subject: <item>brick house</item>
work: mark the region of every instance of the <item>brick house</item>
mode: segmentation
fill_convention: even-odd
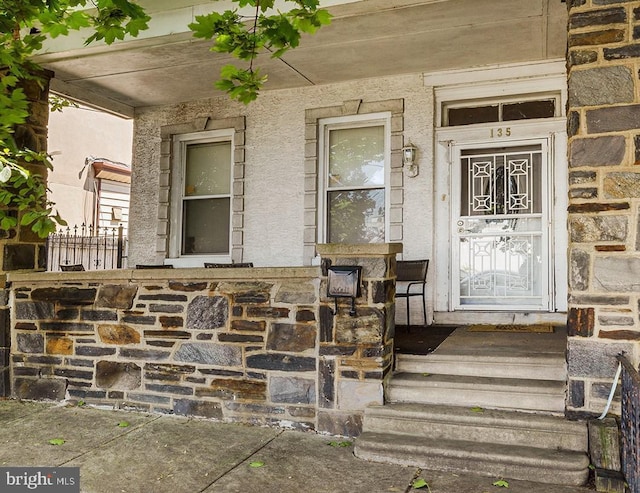
[[[369,385],[368,377],[386,380],[392,359],[385,339],[358,339],[371,325],[366,321],[329,329],[324,269],[320,284],[310,280],[324,259],[368,262],[368,305],[393,306],[389,297],[375,294],[394,278],[394,258],[430,258],[428,320],[437,324],[567,324],[567,367],[565,413],[576,416],[599,413],[604,405],[621,351],[638,364],[640,270],[639,179],[638,57],[640,53],[640,1],[561,0],[329,1],[334,23],[279,60],[263,61],[271,80],[257,101],[246,107],[212,91],[211,82],[226,59],[208,52],[208,45],[190,39],[185,25],[210,3],[147,1],[155,24],[139,39],[87,50],[75,39],[63,40],[38,60],[54,74],[51,89],[135,119],[129,264],[163,264],[185,269],[153,285],[154,274],[105,278],[97,292],[90,279],[77,274],[85,298],[73,306],[93,305],[92,321],[77,325],[78,333],[100,331],[91,324],[103,317],[102,340],[140,337],[113,323],[155,324],[144,337],[158,336],[153,348],[160,358],[170,345],[160,331],[175,328],[174,303],[183,303],[194,327],[226,296],[245,299],[224,309],[231,320],[229,333],[216,341],[266,346],[265,352],[251,356],[254,370],[237,373],[212,370],[204,376],[174,376],[186,369],[146,362],[115,390],[114,399],[126,396],[122,387],[136,389],[141,375],[166,374],[198,386],[217,374],[213,389],[194,391],[201,397],[277,395],[281,400],[306,395],[308,406],[291,406],[286,418],[325,431],[358,433],[363,402],[345,397],[362,391],[371,401],[384,400],[379,384]],[[69,289],[58,284],[30,292],[18,322],[23,350],[69,343],[81,348],[83,343],[31,336],[36,312]],[[277,294],[264,295],[264,284],[238,293],[232,274],[214,288],[205,286],[204,262],[253,262],[262,281],[279,288]],[[205,352],[238,367],[240,350],[203,346],[209,336],[182,331],[176,337],[191,340],[181,344],[173,364],[201,365]],[[143,399],[146,406],[219,416],[218,407],[187,398]],[[278,305],[248,317],[246,303],[271,296],[295,316],[295,337],[288,325],[268,322]],[[131,374],[123,362],[111,361],[116,349],[94,346],[89,337],[84,356],[107,356],[101,368]],[[282,370],[288,364],[303,372],[313,365],[318,375],[293,379],[278,373],[260,384],[259,370]],[[14,289],[37,282],[37,274],[10,275]],[[63,367],[55,376],[74,375],[95,385],[94,376]],[[307,358],[314,336],[319,338],[318,366]],[[276,412],[253,404],[238,411],[246,415]],[[134,295],[115,288],[127,280],[145,292]],[[333,392],[344,395],[345,407],[333,406]],[[341,353],[350,341],[358,346],[357,355]],[[268,351],[297,353],[285,362]],[[163,390],[157,382],[152,390],[180,394],[179,385]],[[204,161],[217,163],[215,171],[202,174]],[[415,161],[402,160],[411,145],[416,149]],[[392,307],[381,325],[393,325]],[[29,364],[28,350],[14,362]],[[96,307],[123,310],[111,316]],[[33,385],[26,369],[20,383]],[[360,245],[342,252],[335,244]],[[51,331],[64,330],[57,321],[48,326]],[[318,334],[307,328],[318,319]]]

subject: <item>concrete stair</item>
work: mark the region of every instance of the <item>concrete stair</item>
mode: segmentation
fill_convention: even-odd
[[[387,388],[387,405],[369,407],[365,410],[362,435],[356,440],[355,455],[363,459],[417,466],[427,469],[461,472],[555,484],[580,485],[587,481],[589,469],[587,428],[585,422],[569,421],[564,418],[566,367],[563,344],[567,341],[557,334],[547,343],[541,335],[509,336],[461,333],[458,341],[454,340],[459,329],[439,349],[427,356],[397,355],[396,370]],[[508,344],[514,341],[513,350]]]
[[[503,377],[529,379],[534,375],[536,379],[557,380],[563,380],[566,373],[566,363],[563,357],[556,355],[532,353],[516,355],[470,354],[463,353],[455,354],[441,354],[436,351],[427,357],[420,355],[401,354],[397,355],[396,366],[396,372],[442,374],[468,376]],[[509,371],[505,374],[505,370]]]
[[[457,406],[430,405],[411,403],[391,403],[384,406],[370,406],[365,411],[363,432],[356,441],[355,455],[362,459],[421,467],[425,469],[451,471],[555,484],[574,485],[584,484],[588,478],[587,433],[583,422],[570,422],[561,417],[502,410],[485,410],[481,412]]]
[[[395,374],[388,388],[388,399],[393,402],[415,402],[429,404],[445,404],[472,407],[512,409],[563,413],[565,400],[565,382],[546,380],[485,377],[402,372]]]
[[[535,347],[513,350],[501,346],[499,351],[461,344],[459,349],[451,349],[452,344],[448,339],[444,352],[436,351],[426,356],[398,354],[396,358],[396,371],[387,389],[388,400],[392,402],[410,402],[458,405],[462,406],[534,411],[563,414],[565,405],[566,365],[563,351],[555,352],[549,351],[538,352]]]

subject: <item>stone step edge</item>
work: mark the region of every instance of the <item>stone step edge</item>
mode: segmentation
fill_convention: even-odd
[[[523,429],[502,427],[486,426],[458,425],[454,423],[433,422],[418,424],[410,422],[403,427],[399,420],[394,420],[392,424],[385,420],[379,420],[375,418],[364,421],[362,433],[385,433],[402,436],[418,437],[424,437],[453,440],[463,440],[476,443],[484,443],[490,441],[496,445],[525,445],[531,448],[543,450],[557,450],[587,453],[588,447],[588,440],[576,434],[571,433],[561,434],[557,432],[537,429]]]
[[[395,365],[396,371],[402,371],[416,373],[427,371],[435,368],[439,372],[444,373],[468,375],[479,375],[484,374],[488,375],[503,374],[507,372],[518,374],[535,375],[535,379],[542,379],[536,375],[554,375],[553,380],[566,380],[567,367],[565,362],[542,363],[534,362],[503,362],[500,364],[490,361],[482,361],[442,360],[397,360]]]
[[[479,407],[484,409],[535,412],[542,412],[553,415],[560,416],[564,414],[565,406],[564,398],[558,397],[551,398],[534,394],[525,395],[524,397],[530,398],[537,398],[536,402],[520,402],[514,405],[512,399],[508,402],[500,403],[495,401],[508,397],[513,398],[512,394],[499,395],[486,393],[487,394],[471,402],[470,398],[466,398],[469,403],[469,407]],[[387,396],[388,401],[394,403],[418,403],[428,405],[458,405],[462,406],[466,403],[459,400],[448,399],[430,398],[417,399],[414,395],[409,396],[397,395],[397,393],[388,393]]]
[[[389,389],[396,388],[446,389],[453,390],[475,390],[483,392],[492,391],[506,392],[511,391],[529,394],[533,393],[550,394],[565,392],[565,382],[553,380],[512,379],[508,378],[488,377],[461,375],[450,375],[431,373],[427,375],[416,373],[399,372],[394,374],[389,384]]]
[[[410,362],[421,362],[458,363],[462,362],[481,363],[492,363],[498,365],[510,365],[514,364],[533,365],[566,365],[566,358],[564,354],[553,355],[547,354],[535,354],[516,356],[498,356],[468,353],[452,354],[439,354],[435,351],[427,355],[397,354],[396,359],[397,363]]]
[[[507,456],[502,455],[497,459],[485,453],[490,446],[484,443],[481,453],[452,454],[448,449],[444,454],[429,453],[431,444],[424,442],[412,445],[398,446],[397,436],[392,436],[382,443],[376,438],[371,438],[372,434],[368,432],[356,440],[354,455],[365,460],[436,470],[453,472],[470,473],[491,477],[499,477],[563,485],[584,485],[589,477],[589,460],[585,453],[579,452],[566,452],[561,454],[550,450],[537,451],[538,453],[526,460],[513,461],[508,459],[519,456],[514,454],[514,447],[510,448],[511,454]],[[515,452],[519,454],[523,454],[523,448],[519,447]],[[504,446],[499,447],[505,451]]]
[[[493,462],[508,466],[528,465],[540,468],[546,472],[555,470],[572,471],[578,472],[587,470],[590,462],[586,453],[578,451],[569,451],[553,449],[544,449],[532,447],[446,439],[433,439],[426,437],[419,437],[389,433],[363,432],[356,440],[355,445],[356,451],[371,448],[377,449],[379,454],[385,451],[396,451],[400,449],[427,456],[444,456],[450,459],[456,459],[470,461]]]
[[[468,407],[436,404],[431,405],[415,403],[388,403],[384,405],[371,405],[365,408],[363,422],[366,427],[367,418],[380,420],[427,421],[433,423],[444,423],[461,426],[492,428],[512,428],[516,427],[520,430],[558,433],[587,437],[586,423],[582,421],[570,421],[560,416],[528,412],[522,412],[499,409],[484,409],[480,412],[474,412]]]

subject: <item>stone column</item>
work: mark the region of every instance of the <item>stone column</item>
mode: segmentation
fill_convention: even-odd
[[[640,1],[567,0],[569,15],[567,58],[569,99],[568,112],[569,154],[569,281],[568,350],[569,390],[567,408],[569,413],[601,413],[617,366],[615,356],[624,350],[637,366],[640,335],[638,312],[640,297],[640,114],[638,63],[640,55]]]
[[[320,289],[320,331],[318,399],[318,431],[342,435],[356,436],[361,432],[363,411],[368,404],[384,404],[384,386],[392,371],[395,306],[394,302],[396,254],[402,252],[402,245],[398,243],[388,244],[348,245],[331,244],[317,245],[317,252],[321,256],[322,274]],[[334,298],[327,298],[327,278],[328,266],[362,266],[362,294],[356,301],[356,316],[349,315],[350,301],[343,299],[338,302],[338,311],[334,315]]]
[[[6,273],[16,271],[28,271],[44,268],[46,259],[45,254],[44,241],[27,226],[21,226],[18,220],[18,226],[10,230],[0,230],[0,366],[0,396],[10,396],[9,373],[8,369],[10,354],[10,314],[8,305],[9,291],[6,287]],[[48,97],[49,92],[48,83],[53,74],[49,72],[40,74],[43,88],[35,81],[24,81],[21,85],[30,103],[30,116],[26,123],[16,128],[15,137],[17,143],[20,148],[27,148],[39,152],[47,152],[47,129],[49,112]],[[21,163],[30,171],[42,175],[46,180],[47,170],[43,165],[32,165]],[[10,211],[18,217],[19,211]]]

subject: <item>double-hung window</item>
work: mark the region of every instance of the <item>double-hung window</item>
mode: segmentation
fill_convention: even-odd
[[[231,207],[233,144],[233,130],[178,135],[174,138],[175,164],[173,171],[172,188],[172,211],[171,258],[190,258],[213,257],[226,261],[230,256]]]
[[[328,243],[347,243],[352,244],[385,242],[388,234],[390,135],[389,125],[390,117],[387,113],[357,117],[324,119],[320,121],[321,130],[320,147],[322,170],[320,181],[322,225],[321,240]]]

